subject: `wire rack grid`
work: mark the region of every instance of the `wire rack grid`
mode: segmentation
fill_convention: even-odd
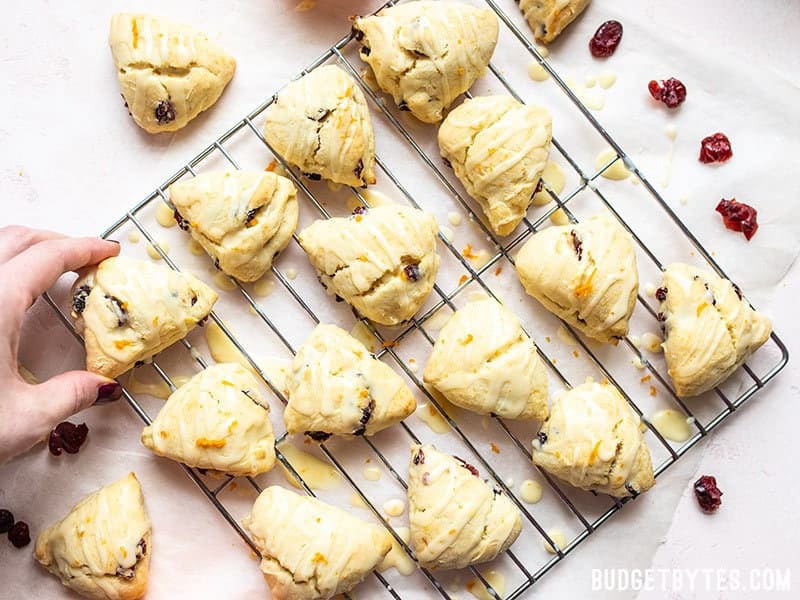
[[[567,193],[558,193],[545,181],[543,186],[553,202],[534,217],[526,218],[520,228],[506,240],[498,239],[483,221],[473,202],[450,177],[443,162],[424,148],[408,122],[373,89],[351,55],[357,45],[351,32],[297,75],[298,79],[325,63],[336,63],[355,77],[375,111],[438,185],[441,192],[465,212],[493,250],[483,264],[477,265],[441,231],[438,239],[464,274],[448,293],[436,283],[431,301],[406,326],[390,329],[377,327],[356,315],[376,340],[375,357],[394,363],[448,426],[451,436],[472,455],[483,473],[504,490],[520,510],[527,529],[522,533],[548,544],[553,552],[535,560],[510,548],[503,557],[507,570],[515,573],[509,593],[496,589],[484,567],[469,570],[491,598],[518,598],[631,499],[609,499],[587,512],[585,498],[539,469],[538,473],[557,503],[578,523],[573,537],[561,548],[530,506],[522,501],[470,428],[424,386],[402,351],[405,341],[416,336],[430,347],[435,341],[433,322],[441,310],[454,311],[469,289],[480,289],[483,294],[499,299],[488,275],[499,272],[502,264],[515,264],[511,252],[542,227],[559,210],[573,223],[579,221],[572,206],[588,193],[629,232],[640,253],[659,271],[664,269],[661,261],[600,188],[598,178],[620,160],[654,203],[706,264],[724,278],[724,272],[626,154],[515,23],[493,0],[484,0],[505,27],[505,34],[546,70],[563,95],[616,155],[598,169],[587,169],[553,136],[552,146],[575,173],[579,183]],[[689,439],[678,445],[668,442],[648,420],[638,392],[620,383],[595,345],[561,322],[572,342],[599,375],[618,387],[649,429],[648,437],[665,457],[654,469],[657,477],[774,377],[788,363],[788,350],[775,333],[771,337],[772,351],[766,367],[758,369],[745,364],[742,369],[744,381],[732,392],[718,387],[714,392],[722,410],[702,417],[695,406],[675,396],[663,369],[646,358],[636,341],[627,336],[620,345],[638,360],[651,379],[665,392],[670,402],[692,422],[695,430]],[[275,158],[322,219],[332,217],[318,190],[270,148],[255,121],[276,98],[274,94],[172,175],[104,232],[103,237],[117,236],[123,227],[134,227],[172,269],[182,270],[146,223],[145,212],[161,201],[169,206],[168,186],[184,177],[193,177],[205,164],[218,158],[235,170],[241,167],[230,148],[241,137],[253,138]],[[413,559],[415,554],[396,527],[389,522],[333,439],[318,445],[319,450],[378,521],[384,524],[402,550]],[[209,479],[203,471],[183,466],[189,476],[255,554],[259,552],[223,498],[235,478]],[[278,323],[270,308],[259,303],[250,290],[231,278],[230,283],[241,307],[249,307],[291,356],[297,347],[288,330],[290,323]],[[209,316],[282,404],[287,402],[283,390],[215,310]],[[530,443],[534,433],[494,416],[490,417],[510,450],[532,470]],[[389,474],[399,488],[406,489],[405,468],[374,439],[360,437],[358,442]],[[270,272],[313,326],[322,318],[289,276],[275,263]],[[379,154],[376,165],[404,201],[418,209],[427,206]],[[551,379],[564,388],[571,388],[574,378],[559,366],[540,339],[535,339],[539,354],[549,368]],[[405,580],[375,571],[374,579],[382,593],[394,598],[412,598],[404,590]],[[448,599],[455,591],[440,575],[418,566],[426,590]],[[316,495],[281,449],[286,433],[276,441],[276,454],[281,464],[310,495]],[[521,102],[526,101],[494,62],[488,68],[495,83]],[[70,332],[82,342],[61,302],[48,293],[43,297]],[[407,419],[396,428],[406,447],[425,440]],[[151,415],[137,396],[125,387],[123,396],[145,424],[151,423]],[[209,363],[188,338],[179,343],[201,369]],[[159,357],[150,364],[173,392],[177,387]],[[658,326],[657,311],[648,299],[639,295],[640,312]],[[352,187],[346,191],[364,207],[369,203],[363,191]],[[256,478],[246,478],[252,489],[259,493],[264,485]]]

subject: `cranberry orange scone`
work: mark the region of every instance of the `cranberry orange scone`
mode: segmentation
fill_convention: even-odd
[[[638,275],[635,251],[629,235],[611,215],[599,215],[577,224],[549,227],[536,233],[523,246],[516,257],[516,270],[526,292],[543,304],[545,308],[592,338],[601,342],[614,342],[627,334],[629,320],[634,308],[638,290]]]
[[[496,46],[498,37],[498,22],[494,12],[487,8],[478,8],[456,2],[419,0],[386,8],[371,16],[356,18],[353,27],[356,39],[362,44],[360,56],[371,67],[378,85],[384,92],[391,94],[401,110],[408,110],[418,119],[427,123],[437,123],[442,119],[443,111],[461,94],[468,90],[485,71]]]
[[[143,597],[147,588],[151,546],[151,524],[145,508],[141,488],[135,475],[131,473],[124,478],[96,491],[74,506],[68,515],[42,532],[36,540],[34,556],[48,571],[57,576],[66,587],[87,598],[102,600],[134,600]]]
[[[477,469],[458,458],[438,451],[431,445],[414,444],[411,449],[408,488],[410,531],[411,543],[421,566],[433,569],[457,569],[493,560],[512,545],[521,531],[521,514],[514,504],[497,485],[493,487],[480,478]]]
[[[729,281],[709,272],[681,263],[668,265],[663,275],[662,286],[656,293],[661,303],[661,313],[665,320],[665,341],[663,345],[668,371],[678,396],[685,397],[698,395],[719,385],[737,369],[756,350],[770,337],[771,323],[766,317],[751,308],[737,287]]]
[[[387,325],[395,325],[407,321],[418,311],[432,290],[439,265],[439,256],[436,251],[438,225],[432,215],[410,207],[390,204],[367,209],[359,206],[351,217],[317,220],[298,234],[299,241],[317,272],[319,278],[329,293],[337,295],[349,303],[363,316],[375,322]]]
[[[216,292],[194,276],[172,270],[168,267],[119,255],[105,260],[76,281],[73,287],[72,316],[77,319],[76,327],[84,333],[86,352],[86,367],[89,371],[113,378],[127,371],[138,362],[150,358],[184,337],[200,322],[207,317],[217,299]]]
[[[277,486],[266,488],[257,498],[250,514],[244,517],[243,524],[252,537],[262,556],[260,567],[275,600],[325,600],[349,591],[359,583],[381,562],[392,546],[391,536],[383,527],[362,521],[337,508],[313,498],[300,495]]]
[[[523,219],[535,193],[548,158],[552,132],[551,114],[542,107],[525,105],[508,96],[480,96],[467,100],[448,114],[438,131],[438,142],[441,154],[450,164],[469,195],[477,201],[488,218],[492,230],[499,235],[509,235]]]
[[[590,0],[518,0],[519,7],[531,29],[537,42],[546,44],[552,42],[589,4]]]
[[[598,383],[588,380],[583,384],[555,395],[550,415],[545,421],[533,443],[533,463],[553,475],[577,487],[617,497],[635,496],[649,489],[655,483],[650,455],[643,436],[644,427],[641,420],[614,386],[607,383]]]
[[[450,402],[479,414],[494,414],[504,418],[525,419],[543,419],[548,415],[547,398],[548,381],[543,363],[532,340],[525,334],[519,320],[513,313],[492,298],[470,302],[457,310],[441,330],[424,370],[423,379],[437,390]]]
[[[156,454],[194,467],[212,470],[236,476],[254,476],[269,471],[275,464],[274,437],[269,415],[269,405],[259,392],[257,382],[250,372],[237,363],[223,363],[207,367],[170,395],[151,425],[144,428],[141,438],[142,443]]]
[[[365,186],[376,182],[374,171],[375,157],[374,135],[368,108],[363,93],[353,78],[338,66],[326,65],[313,70],[284,88],[265,112],[264,136],[273,149],[287,161],[296,166],[311,179],[324,179],[352,186]]]
[[[168,19],[141,14],[120,13],[112,17],[109,38],[109,42],[122,94],[132,117],[137,124],[150,133],[178,130],[217,101],[236,70],[235,60],[203,34],[186,25]]]
[[[326,324],[319,324],[298,351],[293,361],[291,373],[287,380],[288,401],[284,414],[284,418],[288,433],[302,432],[318,441],[323,441],[331,435],[371,435],[400,421],[414,412],[416,405],[413,395],[400,377],[388,365],[373,357],[362,343],[337,326]]]
[[[270,269],[274,257],[287,246],[296,228],[298,219],[298,205],[295,186],[290,180],[270,172],[236,170],[206,173],[174,184],[169,188],[170,198],[176,210],[175,217],[180,227],[189,231],[192,236],[208,253],[223,272],[241,281],[254,281],[260,278]]]

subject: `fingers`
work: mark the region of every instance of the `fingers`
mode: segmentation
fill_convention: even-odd
[[[16,289],[16,295],[24,309],[28,308],[37,297],[51,287],[63,273],[77,270],[83,267],[96,264],[105,259],[118,254],[120,249],[118,244],[96,238],[62,238],[42,241],[30,247],[0,266],[0,279],[14,284],[12,289]]]
[[[0,264],[4,263],[34,245],[42,241],[58,239],[63,239],[65,236],[56,232],[45,230],[34,229],[17,225],[6,226],[0,229]]]

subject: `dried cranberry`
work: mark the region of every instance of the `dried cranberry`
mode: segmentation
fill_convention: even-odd
[[[415,454],[413,457],[413,464],[415,465],[424,464],[425,460],[424,451],[420,448]]]
[[[546,433],[542,431],[541,431],[537,433],[537,438],[540,444],[544,444],[547,440],[548,438]]]
[[[455,459],[460,462],[462,467],[466,469],[475,477],[479,477],[479,472],[476,467],[468,463],[459,457],[458,456],[454,456]]]
[[[17,548],[21,548],[28,545],[31,540],[28,525],[22,521],[17,521],[8,532],[8,537],[11,543]]]
[[[321,443],[325,441],[330,438],[332,434],[326,432],[320,431],[305,431],[304,433],[310,438],[315,441]]]
[[[722,493],[717,486],[716,478],[712,476],[702,475],[694,484],[694,492],[700,506],[705,512],[710,513],[716,511],[720,506]]]
[[[62,422],[51,432],[48,441],[48,446],[51,453],[56,456],[60,456],[63,450],[70,454],[76,454],[85,441],[88,434],[88,428],[84,422],[77,426],[70,422]]]
[[[725,227],[733,231],[742,232],[748,241],[755,235],[758,228],[757,217],[757,210],[747,204],[738,202],[734,198],[730,200],[721,199],[715,210],[722,215]]]
[[[660,302],[662,302],[666,300],[667,292],[668,291],[666,287],[660,287],[656,290],[655,294],[655,298]]]
[[[364,206],[356,206],[353,210],[353,215],[362,215],[366,213],[368,209]]]
[[[573,229],[570,233],[572,240],[573,247],[579,261],[582,259],[582,241],[578,233]]]
[[[364,167],[362,159],[359,159],[359,160],[354,170],[354,174],[357,178],[361,179],[362,172]]]
[[[13,514],[9,510],[5,509],[0,509],[0,534],[8,532],[13,526],[15,522]]]
[[[173,214],[173,216],[179,228],[184,231],[188,231],[190,229],[190,225],[189,221],[182,217],[182,216],[176,208]]]
[[[411,264],[404,267],[403,271],[407,279],[414,282],[418,281],[421,275],[420,270],[418,264]]]
[[[609,20],[600,25],[589,42],[589,48],[592,55],[598,58],[604,58],[612,55],[616,50],[621,40],[623,32],[623,28],[621,23],[615,20]]]
[[[73,312],[80,315],[85,309],[86,301],[91,291],[91,287],[87,285],[81,285],[75,292],[73,296],[72,305]]]
[[[157,122],[162,125],[172,122],[176,117],[175,108],[169,100],[162,100],[157,106],[154,112]]]
[[[729,138],[721,132],[717,132],[710,136],[704,138],[701,142],[701,147],[699,157],[700,162],[707,163],[725,162],[731,158],[733,154]]]
[[[655,100],[662,102],[669,108],[675,108],[686,100],[687,91],[685,85],[680,81],[674,78],[670,78],[659,82],[653,79],[649,83],[648,88],[651,95]]]

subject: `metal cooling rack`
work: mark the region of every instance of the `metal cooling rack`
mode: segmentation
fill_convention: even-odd
[[[427,391],[416,374],[397,353],[403,341],[418,331],[431,346],[435,341],[425,326],[438,310],[446,306],[455,311],[454,299],[473,283],[490,296],[497,298],[484,276],[502,259],[514,263],[510,252],[541,227],[558,210],[563,210],[571,222],[578,222],[569,203],[582,192],[589,191],[628,231],[639,248],[658,270],[664,270],[661,262],[594,183],[604,171],[620,160],[631,171],[655,203],[713,270],[725,278],[724,272],[617,143],[494,0],[484,0],[527,53],[541,65],[599,136],[614,150],[616,156],[599,169],[585,170],[554,136],[551,144],[580,178],[580,184],[568,194],[558,195],[545,184],[544,188],[555,202],[535,220],[525,219],[521,232],[509,240],[499,240],[483,223],[472,202],[446,176],[438,157],[432,158],[393,111],[363,78],[358,67],[343,52],[355,39],[349,33],[301,72],[297,78],[328,62],[337,63],[354,77],[376,110],[424,164],[447,195],[456,201],[477,225],[496,251],[482,267],[476,269],[443,233],[439,234],[441,242],[468,274],[448,293],[435,284],[434,293],[439,299],[434,305],[391,336],[378,330],[368,321],[361,319],[378,342],[377,358],[392,359],[450,426],[452,434],[477,457],[480,468],[505,491],[521,511],[524,519],[556,551],[551,558],[536,564],[514,554],[513,546],[505,554],[523,581],[502,597],[477,568],[469,569],[493,598],[517,599],[632,498],[617,500],[598,517],[587,517],[570,495],[576,491],[552,478],[544,470],[539,473],[564,508],[580,522],[582,531],[563,547],[559,547],[495,469],[489,457]],[[166,189],[183,176],[194,176],[199,166],[220,155],[234,169],[240,166],[226,146],[241,137],[255,136],[274,156],[321,217],[330,218],[328,211],[302,178],[271,149],[254,122],[275,99],[275,95],[238,122],[137,204],[101,235],[106,239],[126,225],[135,227],[173,270],[181,269],[160,246],[140,215],[145,208],[159,202],[169,203]],[[641,355],[641,351],[629,337],[623,342],[694,425],[697,432],[677,448],[665,440],[645,418],[644,422],[668,456],[654,469],[657,477],[757,392],[787,364],[789,352],[774,332],[771,337],[772,353],[777,357],[760,376],[748,363],[742,367],[747,382],[735,396],[718,388],[715,392],[724,408],[708,420],[697,419],[688,405],[672,393],[667,377]],[[213,487],[200,470],[184,467],[186,472],[255,554],[258,550],[219,495],[235,480],[227,475]],[[412,558],[413,551],[384,519],[381,512],[327,443],[318,447],[351,488]],[[591,345],[562,323],[594,367],[619,389],[636,412],[644,416],[639,406],[601,361]],[[215,311],[210,316],[284,405],[287,400],[239,339],[234,335]],[[281,328],[243,286],[231,279],[243,299],[293,356],[295,349]],[[271,272],[314,324],[321,320],[281,269],[273,264]],[[370,438],[360,437],[366,448],[404,489],[406,465],[395,466]],[[381,156],[376,157],[377,167],[412,207],[421,206]],[[530,464],[529,439],[522,439],[500,418],[492,417],[521,457]],[[572,383],[545,351],[540,342],[537,349],[554,378],[568,389]],[[43,297],[74,336],[82,341],[63,307],[48,293]],[[418,568],[435,593],[447,599],[452,592],[430,570]],[[125,399],[144,423],[149,424],[152,418],[131,391],[124,388]],[[523,101],[496,64],[489,64],[490,75],[512,96]],[[411,598],[379,572],[373,575],[391,598]],[[276,442],[276,453],[283,466],[298,480],[309,495],[316,495],[277,447],[286,435]],[[180,343],[201,368],[208,366],[205,360],[186,338]],[[172,391],[176,389],[169,374],[155,360],[151,365]],[[398,426],[412,443],[421,439],[406,421]],[[640,294],[638,302],[654,321],[657,313]],[[263,487],[253,478],[246,479],[257,493]],[[363,205],[367,203],[360,190],[350,188]]]

